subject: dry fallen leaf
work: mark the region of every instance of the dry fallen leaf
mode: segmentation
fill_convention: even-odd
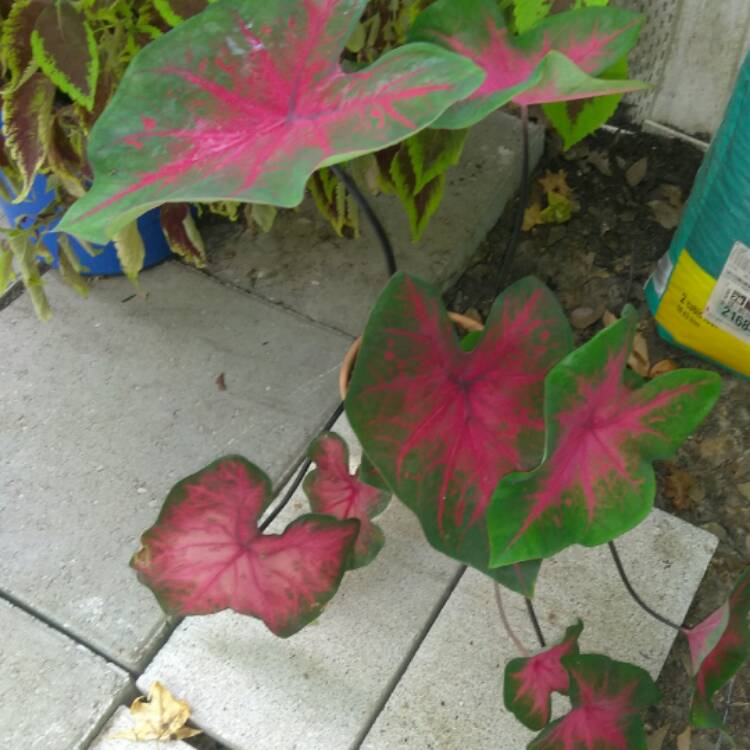
[[[148,701],[142,696],[135,699],[131,705],[130,712],[136,724],[133,729],[113,735],[113,739],[124,739],[136,741],[164,741],[185,739],[201,734],[200,730],[184,726],[190,717],[190,709],[186,701],[174,699],[168,689],[158,682],[154,682],[149,690]]]
[[[693,504],[691,493],[696,481],[692,474],[678,467],[672,463],[667,463],[667,471],[663,483],[662,491],[666,498],[669,499],[673,507],[678,510],[688,510]]]
[[[645,337],[640,333],[636,333],[634,338],[633,349],[630,355],[627,363],[630,368],[643,377],[648,377],[650,370],[650,361],[648,347]],[[618,316],[614,315],[611,311],[606,310],[602,316],[602,321],[606,328],[619,320]]]
[[[605,176],[612,176],[612,171],[609,156],[603,151],[595,150],[589,152],[587,159],[588,163],[595,167],[599,172]]]
[[[655,219],[659,223],[666,229],[674,229],[679,223],[683,208],[683,201],[682,190],[677,186],[665,183],[659,186],[659,192],[663,199],[652,200],[647,204],[651,209]]]
[[[523,225],[522,227],[523,231],[529,231],[538,225],[545,223],[541,216],[542,210],[541,205],[538,199],[535,199],[526,209],[524,215]]]
[[[547,196],[551,194],[556,194],[565,198],[572,198],[573,194],[572,188],[567,184],[567,176],[564,170],[560,170],[557,172],[552,172],[547,170],[544,176],[538,179],[538,181]]]
[[[631,165],[627,170],[625,174],[626,181],[630,187],[635,187],[643,180],[646,175],[648,167],[648,160],[646,156]]]
[[[676,744],[677,750],[690,750],[691,746],[691,738],[692,732],[689,724],[684,731],[676,738]]]
[[[226,391],[225,374],[222,372],[216,377],[215,382],[218,390],[222,391]]]
[[[606,328],[615,323],[619,318],[615,314],[606,309],[602,316],[602,321]]]
[[[665,738],[669,729],[669,725],[666,725],[654,731],[647,739],[647,750],[662,750]]]
[[[652,365],[648,376],[651,378],[679,369],[679,365],[671,359],[667,358],[659,361]]]
[[[467,317],[481,324],[483,323],[482,316],[476,308],[473,307],[466,310],[463,314]]]
[[[570,316],[572,325],[577,329],[584,329],[589,327],[599,319],[600,315],[596,310],[590,307],[578,307],[571,312]]]

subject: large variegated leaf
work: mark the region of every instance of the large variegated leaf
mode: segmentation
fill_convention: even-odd
[[[390,491],[376,488],[361,481],[358,476],[350,474],[348,446],[340,436],[334,433],[324,433],[316,439],[310,447],[308,454],[317,467],[305,477],[303,488],[309,499],[313,512],[330,515],[338,519],[355,518],[360,522],[359,532],[354,547],[352,567],[360,567],[371,563],[384,545],[384,533],[371,519],[383,512],[391,499]]]
[[[60,228],[93,241],[105,241],[127,222],[162,202],[235,200],[291,207],[301,202],[307,180],[315,170],[394,143],[430,124],[449,106],[469,94],[481,83],[484,74],[468,59],[431,45],[411,45],[389,52],[368,68],[345,74],[338,58],[367,0],[222,0],[144,48],[129,67],[112,101],[92,131],[88,154],[96,176],[91,192],[70,209]]]
[[[152,590],[166,612],[181,615],[211,614],[227,608],[262,619],[271,631],[282,637],[290,636],[319,615],[336,590],[350,562],[352,549],[360,525],[356,519],[338,520],[330,516],[310,514],[297,518],[280,534],[262,534],[257,527],[258,518],[271,500],[270,480],[261,470],[240,457],[230,456],[219,460],[177,484],[168,495],[156,524],[143,534],[141,548],[131,562],[140,580]]]
[[[579,654],[578,641],[584,624],[580,622],[568,628],[562,642],[533,656],[514,659],[506,665],[504,681],[504,701],[506,708],[514,714],[519,721],[529,728],[536,731],[541,730],[549,724],[551,716],[551,697],[553,693],[567,694],[569,687],[568,673],[562,663],[562,658]]]
[[[346,400],[346,412],[366,454],[397,496],[417,514],[429,542],[441,551],[487,573],[488,541],[485,513],[492,493],[504,473],[538,465],[543,444],[542,394],[544,378],[549,368],[570,350],[572,336],[566,319],[550,290],[531,277],[516,283],[497,299],[477,344],[469,351],[463,351],[437,290],[406,274],[396,275],[378,298],[366,328]],[[500,582],[528,594],[538,569],[537,565],[491,572]]]
[[[747,619],[750,614],[750,569],[747,569],[739,579],[727,603],[694,628],[682,630],[689,641],[695,686],[695,690],[691,712],[691,721],[695,726],[703,728],[722,728],[724,723],[721,713],[713,707],[712,698],[723,687],[750,658],[750,626]]]
[[[702,370],[682,369],[659,376],[640,388],[629,388],[623,380],[638,318],[632,307],[626,307],[622,319],[570,354],[548,374],[545,389],[546,446],[544,462],[532,472],[507,475],[495,491],[488,516],[493,565],[505,565],[523,560],[548,557],[575,543],[593,547],[615,538],[639,524],[651,510],[656,489],[652,461],[670,457],[710,411],[720,393],[721,381],[717,374]]]
[[[646,737],[641,718],[642,711],[659,700],[661,694],[644,669],[599,655],[579,655],[564,658],[562,662],[569,674],[571,712],[553,723],[528,745],[528,750],[647,750]]]
[[[645,87],[641,82],[596,77],[624,56],[635,45],[643,16],[616,8],[585,8],[552,15],[521,35],[514,36],[506,26],[504,17],[495,0],[438,0],[419,16],[410,34],[410,39],[438,44],[468,57],[486,72],[484,83],[466,99],[453,106],[437,123],[437,127],[452,128],[468,127],[511,100],[524,105],[571,100],[606,94],[622,93]]]

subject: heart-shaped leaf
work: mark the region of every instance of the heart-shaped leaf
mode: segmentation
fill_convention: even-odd
[[[748,568],[737,582],[727,603],[694,628],[682,630],[689,642],[695,685],[695,690],[691,712],[691,721],[694,726],[704,728],[722,728],[724,723],[721,713],[714,708],[712,701],[714,694],[723,687],[750,658],[750,626],[747,621],[750,610],[750,568]]]
[[[640,82],[596,77],[624,56],[636,44],[643,16],[616,8],[585,8],[552,15],[521,35],[513,37],[495,0],[438,0],[418,17],[410,33],[410,39],[435,43],[468,57],[486,72],[485,81],[469,97],[450,108],[436,123],[439,128],[467,128],[510,101],[525,105],[577,99],[636,90],[647,86]]]
[[[290,636],[317,617],[334,594],[350,562],[353,545],[359,530],[357,519],[338,520],[328,516],[309,514],[297,518],[280,534],[262,534],[257,527],[258,518],[271,500],[270,480],[260,469],[237,455],[218,460],[199,472],[177,483],[167,497],[156,524],[143,534],[141,548],[131,562],[141,582],[150,588],[167,613],[181,615],[198,615],[214,613],[227,608],[261,619],[273,633],[282,637]]]
[[[554,692],[567,694],[569,687],[568,673],[562,663],[562,659],[579,653],[578,640],[583,628],[583,623],[579,622],[568,628],[562,641],[558,644],[530,657],[513,659],[506,665],[504,683],[504,701],[506,708],[510,711],[527,727],[535,731],[541,730],[549,724],[551,716],[551,697]]]
[[[669,458],[709,412],[720,394],[721,380],[715,373],[684,368],[658,377],[635,390],[626,386],[624,375],[638,317],[632,307],[627,307],[621,320],[613,324],[560,362],[548,375],[545,387],[546,448],[544,462],[531,472],[506,476],[496,489],[488,515],[492,565],[505,565],[523,560],[548,557],[575,543],[596,547],[626,532],[645,519],[653,506],[655,483],[652,460]]]
[[[487,320],[485,329],[471,351],[463,351],[437,290],[415,278],[398,273],[379,296],[367,325],[346,400],[346,412],[365,452],[397,496],[415,512],[430,543],[439,550],[486,572],[489,554],[485,513],[492,493],[502,475],[511,471],[536,466],[541,458],[543,441],[542,396],[544,378],[549,368],[571,349],[571,332],[566,318],[549,289],[531,277],[517,282],[498,298]],[[489,573],[502,583],[529,595],[538,565]]]
[[[34,59],[47,76],[54,82],[56,86],[73,100],[89,110],[93,110],[99,67],[99,55],[94,35],[82,12],[78,11],[69,3],[62,3],[47,6],[37,19],[31,39]]]
[[[640,716],[642,710],[660,700],[659,691],[648,674],[642,669],[633,665],[612,660],[605,656],[589,654],[565,657],[562,662],[569,674],[571,712],[554,722],[527,746],[529,750],[646,750],[646,736]]]
[[[129,67],[110,105],[97,122],[90,137],[89,158],[96,176],[92,190],[69,210],[60,228],[93,241],[104,241],[135,217],[162,202],[232,200],[291,207],[301,203],[308,178],[319,167],[329,165],[393,144],[430,124],[449,106],[472,92],[483,80],[483,74],[471,61],[430,44],[409,45],[388,53],[368,68],[346,74],[338,59],[366,4],[366,0],[222,0],[142,49]]]
[[[365,483],[349,473],[349,451],[345,441],[336,433],[324,433],[313,442],[308,454],[317,467],[305,477],[303,488],[309,499],[311,508],[314,512],[333,516],[338,519],[357,518],[360,524],[359,531],[354,547],[354,553],[351,568],[361,567],[373,561],[384,544],[383,531],[370,520],[384,511],[390,501],[391,493],[386,490],[380,490]]]

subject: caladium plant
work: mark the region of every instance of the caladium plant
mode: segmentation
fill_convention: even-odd
[[[747,620],[750,613],[750,569],[746,569],[737,582],[727,602],[696,627],[683,629],[683,633],[689,642],[695,691],[691,712],[691,721],[695,726],[705,728],[723,728],[724,720],[720,712],[715,709],[712,702],[714,696],[737,672],[750,658],[750,625]]]
[[[128,69],[114,99],[93,129],[88,150],[95,177],[92,189],[68,211],[61,227],[91,241],[103,241],[149,208],[170,201],[238,200],[290,207],[300,203],[307,180],[315,170],[397,142],[430,124],[449,106],[467,95],[480,84],[483,74],[470,60],[432,45],[413,44],[387,53],[367,69],[345,74],[338,59],[366,4],[366,0],[222,0],[143,49]]]
[[[354,544],[359,532],[359,521],[355,518],[339,520],[330,515],[310,514],[297,518],[280,534],[264,534],[257,528],[258,520],[272,498],[270,479],[257,467],[236,455],[218,460],[199,472],[177,483],[166,499],[158,520],[142,537],[142,546],[131,562],[140,580],[150,588],[166,612],[178,615],[214,613],[227,608],[262,619],[271,631],[282,637],[290,636],[317,617],[335,592],[344,573],[350,564]]]
[[[522,34],[514,36],[508,28],[504,16],[495,0],[438,0],[419,16],[410,32],[410,39],[438,44],[469,58],[486,72],[484,82],[464,100],[451,107],[438,121],[437,126],[444,128],[464,128],[474,124],[493,111],[511,101],[523,105],[565,101],[637,90],[646,87],[642,82],[595,77],[623,58],[636,43],[643,17],[622,9],[601,7],[582,8],[550,16]]]
[[[439,550],[482,570],[515,590],[531,594],[539,564],[488,571],[489,555],[486,513],[493,490],[502,476],[521,467],[533,467],[540,461],[543,445],[542,391],[546,372],[571,349],[571,329],[555,298],[539,281],[529,278],[514,284],[497,299],[482,334],[473,338],[471,351],[463,350],[436,289],[411,276],[398,273],[381,293],[368,320],[346,400],[347,416],[367,455],[397,496],[417,514],[430,543]]]
[[[493,566],[549,556],[575,543],[593,547],[611,540],[639,524],[651,510],[656,490],[652,461],[669,458],[711,410],[720,393],[721,381],[717,374],[701,370],[680,369],[658,377],[638,388],[629,387],[626,380],[626,365],[632,346],[637,320],[634,308],[626,307],[622,319],[600,333],[556,365],[548,375],[545,386],[546,447],[543,462],[531,472],[510,474],[500,481],[487,514]]]

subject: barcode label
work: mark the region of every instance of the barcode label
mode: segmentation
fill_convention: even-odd
[[[750,248],[740,242],[736,242],[719,277],[703,313],[704,318],[718,327],[744,341],[750,343]]]

